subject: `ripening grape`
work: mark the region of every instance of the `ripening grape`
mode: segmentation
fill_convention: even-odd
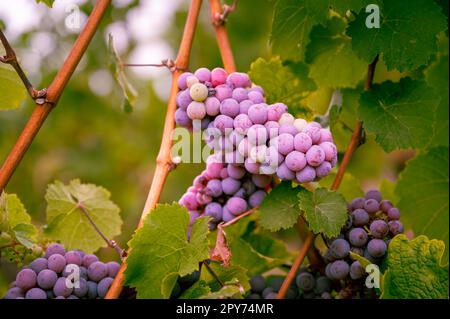
[[[332,279],[339,280],[343,279],[347,276],[349,272],[349,268],[350,268],[347,262],[340,260],[336,260],[338,261],[335,261],[330,264],[329,273],[330,274],[332,278],[329,279]]]
[[[297,172],[301,170],[305,167],[307,163],[306,158],[304,153],[297,151],[293,151],[286,155],[285,162],[286,166],[292,171]]]
[[[105,297],[106,294],[111,286],[114,279],[110,277],[105,277],[107,278],[104,278],[100,281],[99,282],[97,286],[97,292],[98,296],[102,298]]]
[[[296,178],[297,182],[302,183],[306,183],[314,181],[316,177],[316,172],[314,168],[308,165],[300,171],[296,173]]]
[[[397,208],[393,207],[388,210],[388,218],[391,220],[399,220],[400,218],[400,212]]]
[[[353,228],[349,233],[348,237],[350,244],[356,247],[360,247],[364,246],[367,242],[368,238],[368,234],[366,232],[363,228]]]
[[[82,258],[81,254],[77,251],[70,251],[65,254],[66,265],[67,264],[74,264],[78,266],[81,266],[82,262]]]
[[[306,159],[309,165],[315,167],[320,165],[325,159],[325,153],[321,147],[316,145],[313,145],[306,153]]]
[[[335,258],[340,259],[341,259],[345,258],[348,254],[350,250],[350,246],[348,242],[344,239],[335,239],[331,244],[329,249],[331,253]]]
[[[250,195],[248,202],[250,206],[251,207],[253,208],[258,206],[260,205],[267,194],[267,193],[261,190],[259,190]]]
[[[61,244],[51,244],[47,249],[44,257],[48,259],[51,255],[55,254],[59,254],[63,256],[64,256],[66,252],[64,248]]]
[[[376,258],[380,257],[384,255],[387,249],[387,245],[386,244],[383,240],[379,239],[373,239],[369,241],[367,245],[367,250],[370,255],[375,258]]]
[[[373,199],[369,199],[365,201],[364,208],[369,214],[377,212],[379,209],[379,204],[377,200]]]
[[[267,121],[267,105],[263,103],[259,104],[255,104],[248,108],[248,116],[253,123],[256,124],[265,124]]]
[[[66,283],[66,279],[65,277],[61,277],[59,278],[58,278],[53,288],[53,292],[56,297],[60,296],[68,298],[66,297],[70,296],[73,291],[73,288],[68,287],[68,286]]]
[[[30,269],[31,269],[37,274],[39,274],[42,270],[47,269],[48,263],[47,259],[45,258],[38,258],[36,259],[30,263]]]
[[[381,193],[377,190],[370,190],[366,192],[365,197],[366,200],[373,199],[377,201],[377,202],[381,202],[382,197]]]
[[[383,238],[387,235],[389,231],[389,227],[387,223],[385,221],[381,220],[374,220],[370,225],[370,230],[373,237],[376,238],[382,239]]]
[[[211,80],[211,72],[209,69],[205,68],[198,68],[194,73],[194,75],[200,80],[198,81],[205,82],[210,82]]]
[[[57,273],[49,269],[45,269],[40,272],[37,276],[37,285],[43,289],[51,289],[55,284],[58,278],[58,277]]]
[[[33,288],[29,290],[28,290],[26,294],[25,295],[25,299],[47,299],[47,295],[45,291],[39,288]]]
[[[36,273],[33,270],[29,269],[23,269],[17,274],[16,279],[16,286],[20,288],[24,291],[26,291],[36,285],[37,277]]]
[[[92,254],[87,254],[83,256],[83,258],[82,265],[87,268],[93,263],[99,260],[97,256]]]
[[[192,101],[188,106],[186,112],[189,118],[193,120],[199,120],[203,119],[206,115],[206,111],[205,104],[201,102]]]
[[[403,232],[403,225],[400,221],[394,220],[388,222],[390,234],[393,236],[395,236]]]
[[[356,208],[351,214],[353,220],[353,224],[358,227],[361,227],[369,223],[369,215],[365,210],[361,208]]]
[[[99,261],[92,263],[88,268],[88,278],[92,280],[98,282],[102,279],[108,275],[108,269],[104,263]]]
[[[237,197],[232,197],[227,201],[226,206],[230,213],[236,216],[237,216],[243,213],[247,210],[247,203],[244,199]]]

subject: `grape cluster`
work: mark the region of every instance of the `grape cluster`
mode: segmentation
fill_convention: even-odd
[[[253,85],[247,74],[237,72],[229,74],[221,68],[216,68],[211,71],[206,68],[201,68],[192,73],[186,72],[179,77],[178,84],[180,91],[177,96],[177,108],[174,119],[178,125],[195,130],[205,130],[204,139],[214,152],[208,159],[207,168],[194,181],[193,185],[180,200],[180,204],[186,207],[194,219],[203,213],[212,217],[215,223],[229,220],[261,202],[274,176],[284,180],[290,180],[300,184],[315,181],[327,175],[337,162],[337,150],[330,131],[316,122],[309,123],[303,119],[296,119],[288,112],[288,108],[284,103],[266,104],[263,88]]]
[[[18,273],[15,280],[11,285],[4,298],[7,299],[99,299],[104,298],[112,283],[114,278],[119,271],[120,265],[116,262],[102,263],[94,254],[86,254],[79,250],[66,251],[62,245],[58,244],[51,244],[46,251],[44,257],[40,257],[31,262],[28,266],[23,267]]]
[[[348,221],[337,238],[327,240],[329,246],[328,250],[324,253],[324,259],[327,264],[325,270],[326,276],[332,280],[343,280],[356,281],[365,279],[366,275],[365,269],[361,265],[359,261],[353,260],[350,256],[350,252],[360,255],[375,264],[380,265],[383,257],[386,253],[389,242],[395,236],[403,232],[403,224],[399,221],[400,213],[398,209],[394,207],[390,201],[386,200],[382,200],[382,194],[377,190],[370,190],[365,193],[365,197],[356,198],[348,205],[349,217]]]

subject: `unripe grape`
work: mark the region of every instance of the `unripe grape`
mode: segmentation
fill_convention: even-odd
[[[198,78],[193,75],[191,75],[186,78],[186,83],[188,88],[191,88],[194,84],[199,83],[199,82]]]
[[[194,101],[190,103],[187,109],[187,114],[191,120],[200,120],[204,118],[206,114],[206,111],[204,103]]]
[[[308,123],[307,122],[306,120],[299,118],[297,119],[295,119],[293,124],[295,128],[296,128],[298,132],[302,132],[306,127]]]
[[[294,116],[289,113],[286,113],[282,114],[278,122],[279,122],[280,125],[289,124],[293,124],[295,120]]]

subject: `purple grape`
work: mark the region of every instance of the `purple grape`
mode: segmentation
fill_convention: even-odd
[[[393,207],[388,210],[388,218],[391,220],[399,220],[400,218],[400,212],[397,208]]]
[[[329,129],[321,129],[320,131],[321,135],[320,139],[318,143],[319,144],[323,143],[324,142],[329,142],[333,143],[333,138],[331,133]]]
[[[363,209],[365,204],[365,199],[361,197],[357,197],[359,198],[355,198],[351,203],[351,206],[352,210],[359,209]]]
[[[308,124],[307,125],[303,131],[305,133],[311,137],[313,144],[317,144],[320,140],[321,136],[321,125],[315,122],[312,122]]]
[[[270,183],[272,179],[272,177],[268,175],[267,175],[256,174],[252,175],[252,181],[257,187],[262,188],[266,188]]]
[[[239,104],[236,100],[230,98],[223,100],[221,103],[220,110],[221,114],[228,116],[232,118],[236,117],[239,113],[240,112],[240,108]]]
[[[88,273],[89,279],[97,282],[99,281],[108,275],[108,270],[106,266],[103,262],[98,261],[93,263],[88,267]]]
[[[204,102],[207,115],[211,116],[215,116],[219,114],[220,112],[220,108],[221,104],[219,100],[215,97],[208,97]]]
[[[30,263],[30,269],[31,269],[37,274],[39,274],[42,270],[47,269],[48,263],[47,259],[41,257],[36,259]]]
[[[58,278],[58,277],[57,273],[51,270],[47,269],[45,269],[40,272],[37,277],[37,285],[43,289],[51,289],[55,284]]]
[[[348,256],[350,250],[350,246],[348,242],[344,239],[335,239],[330,246],[330,251],[333,256],[337,259],[342,259]]]
[[[379,202],[374,199],[369,199],[365,201],[364,208],[369,214],[376,213],[379,209]]]
[[[300,171],[296,173],[296,179],[298,183],[306,183],[314,181],[316,177],[316,172],[314,168],[310,166],[307,166]]]
[[[33,288],[29,290],[28,290],[25,296],[25,299],[47,299],[47,295],[45,291],[39,288]]]
[[[205,104],[201,102],[193,101],[188,106],[186,112],[189,118],[193,120],[199,120],[203,119],[206,115],[206,111]]]
[[[281,103],[274,103],[276,104],[269,105],[267,113],[267,119],[270,121],[279,121],[280,117],[281,119],[282,114],[286,113],[288,108],[287,107],[285,104]]]
[[[291,134],[283,133],[285,134],[281,134],[276,138],[271,140],[276,140],[276,141],[274,146],[278,148],[278,152],[283,155],[287,155],[294,150],[294,138]]]
[[[97,286],[97,293],[99,297],[104,298],[106,295],[108,291],[111,286],[114,279],[110,277],[106,277],[99,282]]]
[[[362,228],[354,228],[349,232],[348,236],[349,242],[350,242],[352,246],[358,247],[362,247],[366,244],[368,239],[368,235],[364,229]]]
[[[395,236],[403,232],[404,228],[403,229],[403,225],[400,221],[396,220],[394,220],[388,222],[390,234],[393,236]]]
[[[83,278],[87,280],[88,279],[87,268],[82,266],[80,267],[79,268],[80,274],[80,278]]]
[[[259,190],[250,195],[250,196],[248,200],[249,205],[253,208],[259,206],[262,202],[267,194],[265,191]]]
[[[314,289],[316,283],[313,275],[307,272],[302,272],[304,273],[300,273],[296,278],[296,283],[299,288],[306,292],[311,291]]]
[[[370,225],[370,230],[373,237],[381,239],[383,238],[387,235],[389,231],[389,227],[387,223],[385,221],[381,220],[374,220]]]
[[[237,180],[230,177],[223,179],[221,183],[222,183],[222,189],[225,194],[230,195],[231,195],[237,192],[241,186],[241,182],[238,180]]]
[[[196,195],[197,203],[198,201],[199,205],[204,205],[210,203],[212,201],[212,197],[202,192],[198,192]]]
[[[347,262],[341,260],[337,260],[330,264],[329,273],[331,276],[330,280],[331,279],[337,280],[341,280],[345,278],[348,275],[350,268]]]
[[[351,249],[351,253],[352,252],[358,255],[363,256],[364,254],[364,249],[363,249],[359,247],[352,247]]]
[[[73,290],[73,288],[69,288],[66,282],[66,278],[65,277],[62,277],[58,278],[53,288],[53,292],[56,297],[60,297],[59,296],[67,298],[68,297],[72,294]]]
[[[180,91],[177,95],[177,106],[181,109],[185,111],[190,103],[192,102],[192,99],[190,95],[190,92],[187,88],[186,90]]]
[[[222,185],[220,180],[216,179],[213,179],[209,181],[205,189],[206,194],[207,194],[214,197],[218,197],[222,195]]]
[[[100,261],[96,255],[92,254],[86,254],[83,258],[83,260],[82,265],[86,268],[87,268],[94,262]]]
[[[367,250],[370,255],[375,258],[378,258],[384,255],[387,249],[387,245],[386,244],[383,240],[379,239],[373,239],[369,241],[367,245]]]
[[[305,154],[297,151],[293,151],[286,155],[285,162],[286,166],[292,171],[297,172],[303,169],[306,165],[306,159]]]
[[[73,295],[74,295],[79,298],[81,298],[85,297],[88,292],[88,287],[87,280],[83,278],[80,278],[78,286],[78,289],[76,285],[73,289]]]
[[[324,142],[319,145],[321,147],[325,154],[325,159],[326,161],[330,161],[337,156],[337,149],[335,145],[333,143],[329,142]]]
[[[312,145],[312,141],[310,136],[305,133],[299,133],[295,135],[294,140],[294,148],[298,151],[304,153],[305,153],[310,149]]]
[[[191,120],[188,115],[183,109],[180,108],[176,110],[174,116],[176,124],[183,127],[189,127],[191,123]]]
[[[259,103],[261,104],[255,104],[250,107],[248,111],[248,115],[251,121],[255,124],[265,124],[267,120],[267,105],[263,103]]]
[[[262,125],[258,124],[255,124],[248,129],[247,134],[248,141],[250,144],[259,146],[260,145],[265,145],[267,140],[267,136],[268,136],[266,128]]]
[[[65,254],[65,259],[67,264],[74,264],[80,266],[82,265],[82,257],[78,251],[73,251],[75,250],[71,251],[70,251]]]
[[[247,211],[247,203],[244,199],[237,197],[232,197],[227,201],[226,206],[229,212],[234,215],[237,216]]]
[[[365,271],[364,269],[359,262],[360,261],[355,261],[351,264],[350,268],[350,272],[349,272],[351,279],[356,280],[361,278],[365,276]]]
[[[242,184],[243,189],[244,189],[247,196],[252,194],[256,191],[256,187],[252,180],[245,180]]]
[[[22,289],[18,287],[11,287],[7,292],[4,298],[5,299],[17,299],[20,297],[22,297],[23,299],[24,295]]]
[[[306,159],[309,165],[315,167],[319,166],[325,159],[325,153],[320,146],[314,145],[307,151],[306,155]]]
[[[219,130],[223,134],[230,133],[233,128],[233,118],[230,117],[222,114],[216,117],[214,121],[214,127]]]
[[[192,193],[187,193],[183,195],[179,202],[180,204],[181,205],[185,207],[189,210],[193,210],[197,209],[198,205],[197,198],[196,200],[196,195]]]
[[[48,269],[55,271],[57,273],[61,273],[66,265],[66,261],[64,257],[62,255],[58,254],[52,254],[48,259]]]
[[[266,287],[266,282],[264,277],[260,275],[254,275],[256,276],[252,276],[249,283],[252,291],[256,293],[262,293],[263,291]]]
[[[353,217],[350,215],[349,214],[346,224],[342,227],[342,231],[347,231],[351,229],[353,225]]]
[[[179,78],[178,79],[178,86],[180,90],[184,90],[188,88],[186,80],[189,76],[193,76],[193,74],[189,72],[184,72],[186,73],[181,74]]]
[[[229,164],[227,167],[228,176],[233,178],[236,179],[241,179],[246,173],[245,169],[241,166],[240,166]]]
[[[231,213],[225,205],[223,208],[222,218],[224,222],[228,222],[234,219],[236,217],[232,214]]]
[[[220,177],[222,179],[224,179],[229,177],[228,175],[228,171],[226,167],[225,167],[221,170]]]
[[[44,257],[48,259],[51,255],[55,254],[59,254],[64,256],[66,252],[64,248],[61,244],[51,244],[47,249]]]
[[[359,227],[366,226],[369,221],[369,215],[365,210],[361,208],[356,208],[351,214],[351,215],[353,219],[353,225]]]
[[[120,264],[114,261],[109,261],[111,262],[107,262],[106,264],[108,271],[108,276],[114,278],[117,274],[120,268]]]
[[[277,172],[276,173],[278,177],[282,180],[293,180],[296,176],[295,172],[291,171],[286,165],[287,164],[283,163],[277,168]]]
[[[390,209],[394,207],[392,203],[388,200],[382,200],[380,203],[380,208],[383,212],[388,213]]]
[[[210,82],[211,80],[211,72],[209,69],[202,67],[204,68],[200,68],[195,71],[194,74],[201,82]]]
[[[87,296],[88,299],[96,299],[97,295],[97,286],[98,286],[96,282],[91,281],[87,281],[87,285],[88,289]]]
[[[222,68],[216,68],[211,71],[211,82],[214,88],[220,85],[225,84],[228,76],[227,72]]]
[[[294,125],[290,124],[282,124],[284,125],[280,125],[279,132],[279,134],[283,134],[286,133],[291,135],[295,137],[298,132]]]
[[[365,195],[365,199],[367,200],[372,199],[376,200],[377,202],[381,202],[382,198],[382,197],[381,193],[377,190],[372,189],[372,190],[367,191]]]
[[[216,87],[215,88],[215,97],[221,102],[232,97],[232,90],[229,86],[225,85],[220,85]]]
[[[248,94],[248,99],[252,101],[253,103],[258,104],[263,103],[264,101],[264,97],[260,92],[254,91],[250,91]]]
[[[253,124],[248,115],[244,114],[239,114],[234,118],[233,125],[236,131],[241,134],[246,134],[248,130]]]
[[[208,204],[207,204],[204,211],[205,212],[205,216],[208,216],[212,218],[214,222],[219,222],[222,218],[222,207],[219,203],[215,202],[213,202]],[[113,277],[115,276],[110,276]]]
[[[223,164],[221,163],[210,162],[212,163],[208,163],[206,169],[206,175],[207,177],[212,179],[219,178],[220,176],[220,172],[223,167]]]
[[[247,99],[248,98],[248,94],[246,89],[242,88],[237,88],[233,90],[232,94],[232,98],[238,102],[241,102]]]
[[[247,99],[241,102],[240,103],[240,114],[248,114],[248,111],[250,107],[254,104],[252,101]]]
[[[318,178],[322,178],[328,175],[330,172],[332,168],[332,166],[329,162],[325,161],[323,163],[319,165],[316,169],[316,175]]]

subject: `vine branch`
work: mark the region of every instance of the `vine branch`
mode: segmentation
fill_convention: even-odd
[[[167,176],[173,167],[172,156],[171,152],[173,131],[175,126],[174,115],[176,108],[176,96],[178,92],[178,79],[184,70],[188,68],[191,48],[201,6],[203,0],[192,0],[190,5],[187,19],[177,57],[175,63],[176,68],[172,74],[172,82],[161,143],[159,152],[156,161],[157,163],[151,185],[144,207],[137,229],[142,227],[145,219],[150,212],[156,205],[162,192]],[[122,291],[124,282],[124,272],[126,268],[126,264],[124,261],[105,298],[106,299],[117,299]]]
[[[0,169],[0,192],[5,188],[11,177],[21,161],[51,111],[55,106],[63,91],[79,63],[94,35],[100,23],[103,16],[110,4],[112,0],[98,0],[84,28],[81,32],[74,44],[71,51],[46,92],[46,99],[44,103],[37,103],[33,112],[29,120],[23,129],[18,139]]]

